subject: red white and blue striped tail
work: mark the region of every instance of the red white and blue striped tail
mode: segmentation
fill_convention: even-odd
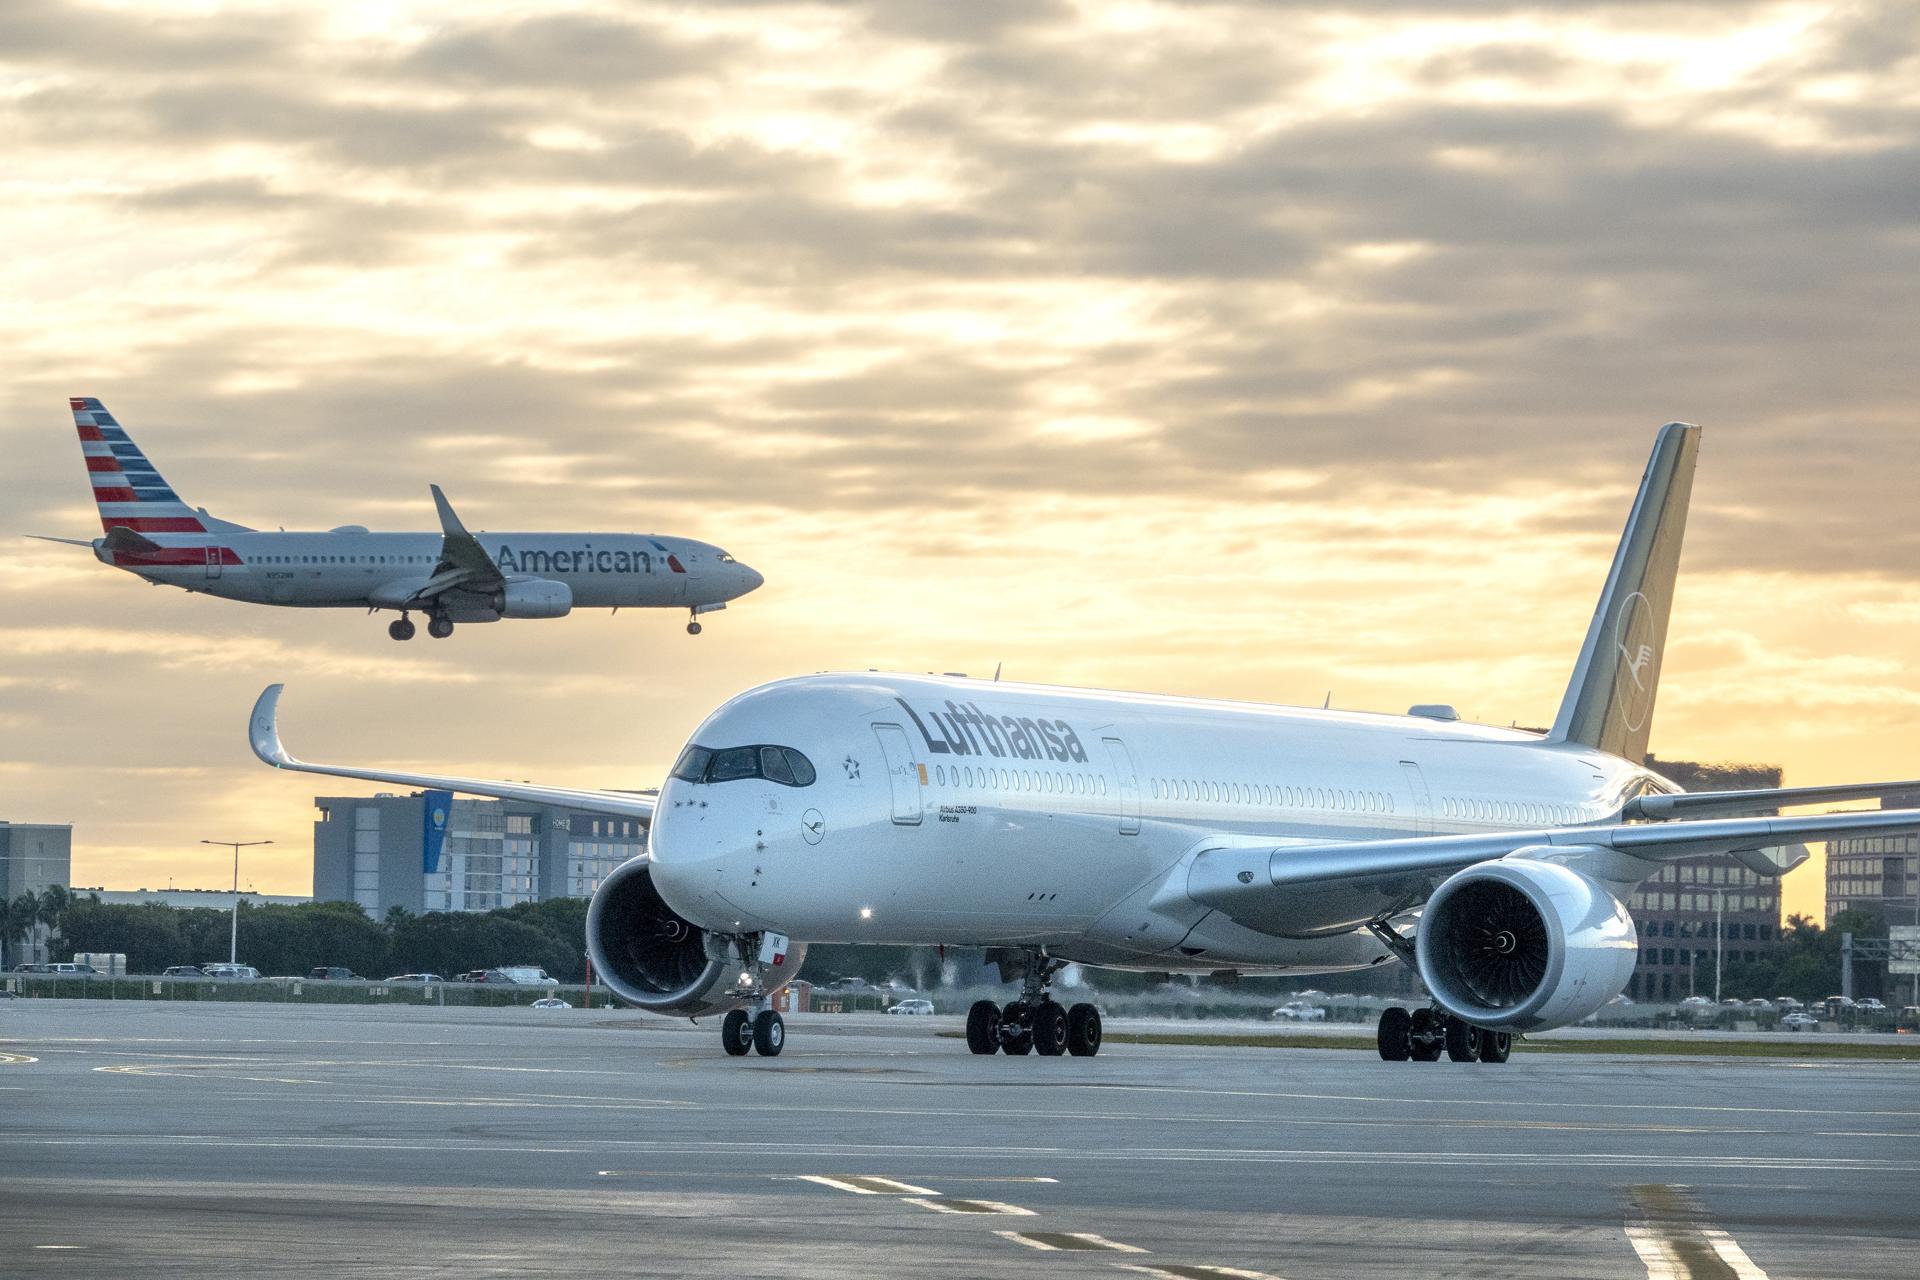
[[[105,532],[121,527],[136,533],[205,533],[209,530],[200,515],[184,503],[98,399],[90,397],[74,397],[69,400]]]

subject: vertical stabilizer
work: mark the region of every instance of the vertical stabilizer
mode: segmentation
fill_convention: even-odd
[[[1640,763],[1645,757],[1699,442],[1699,427],[1671,422],[1659,430],[1646,471],[1549,740],[1584,745]]]
[[[70,403],[103,526],[107,533],[121,527],[136,533],[206,533],[209,526],[200,513],[186,506],[98,398],[72,397]]]

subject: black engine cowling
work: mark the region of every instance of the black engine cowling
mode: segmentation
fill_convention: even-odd
[[[604,880],[590,902],[586,924],[587,946],[596,974],[625,1002],[650,1011],[697,1017],[737,1007],[747,1001],[728,992],[736,990],[743,965],[729,940],[701,930],[671,910],[653,885],[649,857],[642,855],[623,864]],[[776,977],[761,990],[775,991],[797,974],[804,959],[804,943],[791,945]]]
[[[1624,906],[1596,880],[1556,863],[1512,857],[1471,866],[1445,881],[1429,899],[1423,911],[1416,942],[1417,967],[1429,992],[1444,1009],[1469,1023],[1486,1028],[1523,1031],[1573,1023],[1600,1008],[1626,987],[1638,956],[1638,937]]]

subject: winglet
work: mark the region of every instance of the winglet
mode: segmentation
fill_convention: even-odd
[[[470,536],[438,484],[429,484],[435,503],[445,536],[465,539]]]
[[[275,683],[266,687],[259,697],[252,711],[249,728],[250,744],[256,758],[278,769],[298,764],[286,751],[280,739],[277,724],[277,706],[285,685],[281,683]]]

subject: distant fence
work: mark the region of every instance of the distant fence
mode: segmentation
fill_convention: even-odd
[[[166,1001],[266,1002],[287,1004],[420,1005],[471,1007],[524,1006],[554,993],[579,1008],[586,1003],[586,987],[576,985],[558,987],[447,982],[413,983],[295,979],[229,979],[8,974],[0,982],[0,989],[24,998]],[[612,994],[598,985],[591,992],[594,1007],[615,1005]]]

